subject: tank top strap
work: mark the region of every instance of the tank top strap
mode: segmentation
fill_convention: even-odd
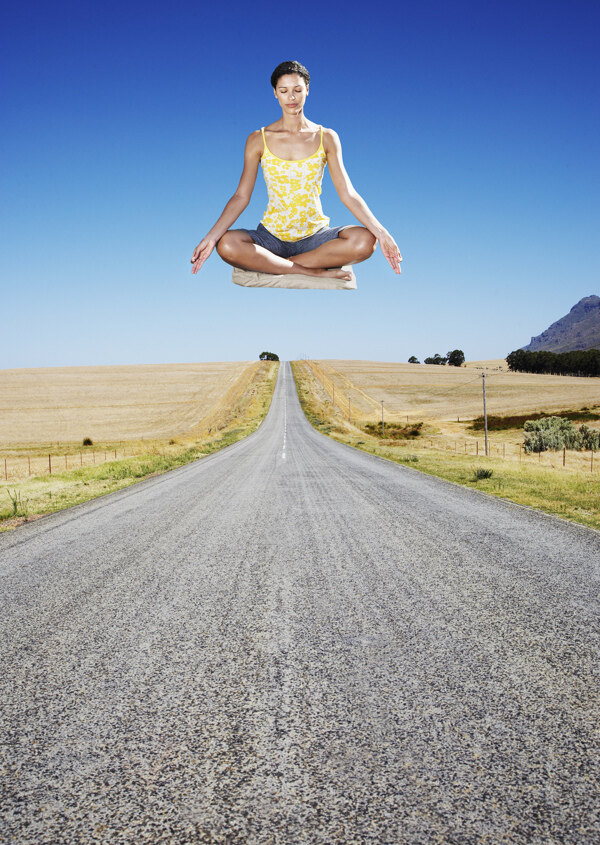
[[[318,151],[317,152],[322,149],[324,150],[323,143],[323,128],[321,124],[320,131],[320,146]]]

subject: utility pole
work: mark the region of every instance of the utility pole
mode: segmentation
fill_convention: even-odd
[[[485,373],[482,373],[483,399],[484,420],[485,442],[485,455],[488,456],[488,426],[487,419],[486,398],[485,377]]]

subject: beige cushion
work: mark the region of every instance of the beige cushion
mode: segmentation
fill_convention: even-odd
[[[245,287],[272,287],[292,289],[355,290],[357,286],[354,272],[350,264],[342,268],[352,273],[352,277],[349,281],[332,277],[318,277],[300,274],[287,274],[277,275],[244,270],[237,268],[233,268],[232,282]]]

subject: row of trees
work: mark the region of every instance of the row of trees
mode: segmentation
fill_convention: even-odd
[[[600,349],[594,349],[557,353],[546,351],[527,351],[519,349],[507,354],[506,361],[510,370],[515,371],[537,373],[547,373],[565,375],[573,375],[596,376],[600,375]]]
[[[465,360],[465,356],[462,350],[456,348],[455,350],[449,351],[445,357],[441,356],[437,352],[434,356],[423,359],[425,364],[446,365],[461,367]],[[408,363],[420,363],[418,359],[414,356],[412,356],[408,359]]]

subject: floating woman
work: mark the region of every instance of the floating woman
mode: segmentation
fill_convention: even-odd
[[[278,65],[271,75],[271,84],[282,111],[282,117],[273,123],[251,133],[246,140],[243,171],[238,187],[215,224],[192,253],[192,273],[198,272],[215,247],[220,257],[227,263],[240,271],[254,271],[248,275],[264,280],[250,284],[290,287],[323,286],[356,287],[350,265],[363,261],[373,255],[378,240],[383,253],[395,273],[400,273],[401,254],[392,236],[374,216],[361,196],[356,192],[344,167],[340,140],[336,132],[313,123],[305,116],[304,107],[309,92],[310,74],[298,61],[287,61]],[[320,197],[323,172],[327,163],[339,198],[363,226],[351,225],[329,227],[330,218],[323,214]],[[249,204],[256,180],[259,164],[262,166],[269,197],[268,207],[256,230],[229,228]],[[286,283],[286,275],[310,277],[307,284]]]

